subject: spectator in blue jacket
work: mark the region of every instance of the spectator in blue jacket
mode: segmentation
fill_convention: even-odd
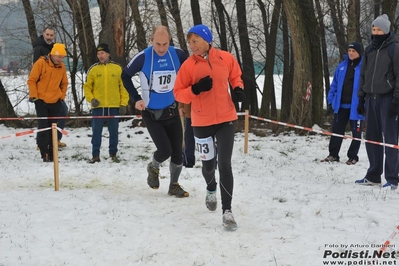
[[[348,45],[348,53],[345,58],[338,66],[335,71],[334,77],[328,94],[327,101],[328,103],[327,112],[334,111],[334,119],[332,125],[332,133],[344,135],[347,124],[349,123],[352,133],[352,138],[361,138],[362,130],[362,123],[364,119],[364,116],[357,113],[359,84],[362,61],[362,45],[356,41]],[[331,136],[329,144],[329,155],[321,162],[340,162],[339,152],[344,138],[336,136]],[[348,159],[346,162],[347,165],[355,165],[359,160],[358,153],[361,142],[358,140],[353,139],[347,153]]]

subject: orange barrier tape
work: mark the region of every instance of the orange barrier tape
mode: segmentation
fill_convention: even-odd
[[[8,139],[8,138],[24,136],[40,132],[52,129],[52,127],[48,127],[48,128],[37,129],[33,130],[33,129],[25,131],[19,132],[12,134],[4,136],[1,136],[0,139]],[[56,129],[62,133],[64,135],[68,135],[68,132],[63,129],[56,127]]]

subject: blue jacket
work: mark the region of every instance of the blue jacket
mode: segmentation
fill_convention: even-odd
[[[328,104],[331,104],[335,114],[338,113],[341,103],[341,99],[343,86],[347,70],[348,63],[350,58],[346,55],[344,61],[341,62],[336,69],[334,75],[327,98]],[[362,57],[355,69],[352,99],[350,107],[350,120],[364,120],[364,116],[358,114],[356,110],[358,105],[358,96],[357,96],[359,88],[360,76],[361,68],[363,57]]]

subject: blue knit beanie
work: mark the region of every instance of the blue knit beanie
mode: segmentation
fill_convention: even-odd
[[[199,24],[194,26],[188,31],[188,35],[189,33],[193,33],[199,36],[205,40],[206,42],[211,43],[213,39],[212,33],[210,31],[208,27],[202,24]]]

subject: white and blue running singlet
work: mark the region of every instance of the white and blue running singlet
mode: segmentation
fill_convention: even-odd
[[[141,97],[145,103],[147,108],[155,110],[163,109],[173,104],[175,100],[173,93],[173,89],[177,72],[180,67],[180,62],[174,47],[170,47],[164,56],[160,56],[154,51],[152,45],[144,50],[145,58],[143,68],[139,74],[142,91]]]

